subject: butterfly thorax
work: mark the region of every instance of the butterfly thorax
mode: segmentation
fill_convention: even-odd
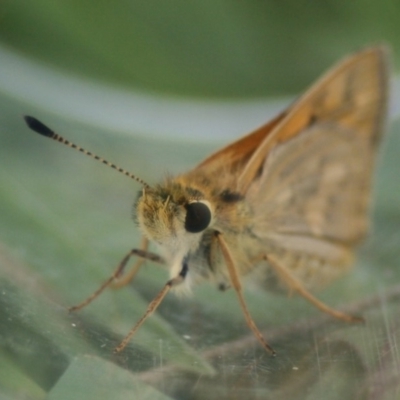
[[[229,243],[231,248],[235,249],[235,256],[241,267],[246,268],[253,246],[247,242],[257,241],[249,235],[243,235],[244,231],[249,229],[250,212],[244,198],[221,184],[215,185],[216,178],[212,186],[200,173],[195,176],[188,174],[175,178],[169,178],[162,184],[143,190],[136,203],[137,220],[142,233],[151,241],[155,243],[170,269],[171,276],[178,274],[183,262],[188,264],[190,281],[197,281],[201,279],[213,280],[220,284],[227,281],[224,264],[220,252],[213,244],[213,239],[216,233],[222,233]],[[243,240],[243,236],[249,239]]]

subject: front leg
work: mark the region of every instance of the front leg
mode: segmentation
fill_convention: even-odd
[[[144,238],[141,244],[141,249],[132,249],[121,261],[115,269],[110,277],[91,295],[83,301],[77,305],[73,306],[68,309],[71,312],[77,311],[81,309],[89,304],[102,293],[105,289],[111,285],[116,283],[116,287],[118,288],[125,285],[131,281],[138,271],[140,267],[146,259],[158,263],[165,264],[164,259],[158,255],[147,251],[148,244],[148,240]],[[128,262],[132,256],[136,256],[140,258],[131,271],[128,275],[128,277],[123,279],[121,284],[118,279],[121,277]]]
[[[244,315],[246,321],[249,327],[252,331],[261,344],[272,356],[277,355],[273,349],[264,338],[260,331],[256,325],[247,307],[242,291],[242,287],[239,274],[233,257],[230,250],[228,245],[225,240],[222,233],[218,232],[215,232],[215,239],[219,245],[227,268],[232,287],[235,291]]]
[[[172,288],[177,286],[183,283],[185,279],[188,272],[188,264],[186,259],[183,259],[181,270],[178,275],[168,281],[157,295],[151,302],[143,315],[138,321],[119,345],[115,348],[114,352],[117,353],[121,352],[123,350],[140,327],[145,321],[159,306],[166,295]]]

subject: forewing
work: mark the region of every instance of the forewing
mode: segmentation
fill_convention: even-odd
[[[210,202],[215,195],[218,197],[224,192],[236,195],[236,188],[239,175],[242,173],[244,167],[255,152],[284,117],[286,113],[285,111],[253,132],[212,154],[193,169],[175,179],[180,181],[182,185],[188,185],[199,190],[206,195]]]
[[[361,140],[351,131],[337,126],[333,123],[324,123],[308,129],[300,136],[274,149],[269,156],[264,166],[264,172],[259,182],[250,189],[248,197],[256,217],[254,231],[260,237],[276,237],[280,235],[297,235],[320,238],[333,242],[348,244],[355,242],[363,235],[366,229],[366,219],[370,187],[370,170],[373,158],[366,142]]]
[[[283,112],[276,117],[256,130],[207,157],[205,160],[195,167],[194,172],[202,171],[209,174],[213,174],[222,169],[226,171],[239,169],[245,165],[254,153],[265,140],[271,132],[284,117],[287,112]]]
[[[386,110],[388,83],[387,50],[382,46],[365,50],[345,60],[326,74],[315,84],[286,112],[285,116],[279,123],[275,125],[273,130],[264,140],[253,154],[240,175],[238,182],[238,191],[244,194],[259,174],[265,161],[272,149],[296,137],[311,126],[323,122],[333,122],[341,127],[349,129],[362,140],[370,143],[369,151],[374,152],[382,133],[382,125],[386,116]]]
[[[385,52],[380,48],[365,51],[346,61],[324,78],[305,95],[260,147],[268,150],[263,162],[256,170],[259,176],[254,178],[247,191],[246,196],[254,214],[252,232],[266,243],[266,247],[291,269],[300,271],[303,264],[337,266],[346,264],[352,252],[352,248],[366,233],[368,222],[367,218],[372,174],[376,150],[382,133],[382,124],[386,114],[387,78]],[[255,153],[250,161],[257,164],[259,155]],[[251,164],[246,171],[252,171]]]

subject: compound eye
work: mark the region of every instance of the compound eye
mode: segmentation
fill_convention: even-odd
[[[200,232],[204,230],[209,226],[211,219],[211,211],[209,207],[205,203],[201,202],[192,202],[185,206],[187,213],[186,212],[185,227],[186,231],[192,233],[196,233]]]

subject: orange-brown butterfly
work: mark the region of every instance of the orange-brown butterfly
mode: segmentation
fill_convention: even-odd
[[[266,289],[299,293],[321,310],[345,321],[355,321],[360,319],[332,309],[314,297],[309,290],[319,289],[344,273],[351,263],[355,246],[367,232],[372,172],[386,117],[389,78],[387,50],[381,46],[367,49],[348,58],[332,69],[286,110],[270,122],[248,135],[211,155],[195,168],[177,177],[167,178],[158,185],[150,185],[130,173],[67,141],[33,117],[24,117],[32,130],[79,150],[118,170],[139,182],[144,187],[135,205],[138,224],[144,238],[139,249],[133,249],[125,256],[112,275],[93,295],[70,310],[78,310],[89,303],[111,284],[121,286],[131,281],[145,259],[168,265],[170,272],[170,279],[150,304],[142,317],[116,349],[121,351],[148,316],[153,312],[171,289],[190,286],[203,280],[212,281],[221,291],[232,287],[236,293],[247,323],[263,346],[274,355],[273,350],[260,333],[249,312],[242,294],[241,277],[251,273]],[[140,257],[130,272],[122,275],[131,256]],[[157,246],[161,255],[148,251],[149,240]]]

